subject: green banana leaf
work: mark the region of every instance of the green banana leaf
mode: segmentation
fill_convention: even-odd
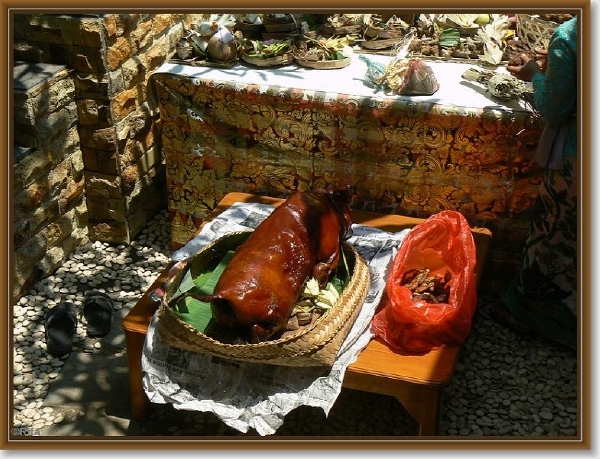
[[[204,332],[209,323],[212,318],[211,306],[209,302],[204,302],[190,296],[186,296],[185,293],[193,293],[200,296],[211,295],[214,291],[217,282],[223,271],[231,259],[234,251],[229,250],[214,269],[202,273],[198,276],[194,278],[191,269],[186,272],[178,289],[182,293],[171,307],[175,315],[201,332]]]
[[[439,37],[439,45],[446,48],[450,48],[455,46],[460,43],[460,31],[455,28],[449,28],[442,31]]]

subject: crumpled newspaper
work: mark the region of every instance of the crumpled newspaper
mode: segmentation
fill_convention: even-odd
[[[245,433],[252,427],[260,435],[272,435],[283,424],[285,416],[294,409],[302,405],[322,408],[327,416],[341,390],[345,372],[373,337],[369,327],[384,290],[388,269],[399,247],[409,230],[391,233],[366,226],[353,224],[353,236],[347,241],[354,246],[369,266],[371,281],[365,302],[357,319],[345,340],[332,367],[289,367],[232,361],[170,347],[160,342],[157,326],[158,317],[154,315],[147,334],[142,357],[143,385],[151,403],[171,403],[175,408],[195,411],[212,412],[229,426]],[[201,248],[214,239],[229,233],[254,228],[273,210],[272,206],[254,203],[236,203],[203,228],[201,233],[173,255],[174,261],[181,261],[191,257]]]

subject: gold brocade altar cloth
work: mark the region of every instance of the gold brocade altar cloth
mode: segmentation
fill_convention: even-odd
[[[515,245],[520,247],[531,218],[540,178],[534,167],[534,152],[543,124],[515,100],[502,101],[491,96],[481,87],[461,78],[462,72],[475,65],[452,62],[429,62],[441,87],[433,96],[399,96],[376,92],[362,83],[367,66],[355,55],[350,66],[335,70],[315,70],[293,66],[271,69],[256,69],[240,64],[228,69],[165,64],[151,76],[150,94],[160,111],[163,148],[167,170],[168,204],[172,226],[172,243],[177,248],[188,241],[208,214],[227,193],[233,191],[280,197],[308,188],[352,186],[355,192],[353,208],[363,210],[425,218],[444,209],[460,211],[471,224],[492,229],[499,257],[506,251],[514,258]],[[389,62],[388,56],[372,56],[373,61]]]

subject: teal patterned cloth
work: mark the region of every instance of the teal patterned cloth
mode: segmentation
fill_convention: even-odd
[[[566,131],[560,165],[546,168],[538,196],[539,217],[532,222],[525,244],[522,263],[518,276],[502,295],[502,299],[517,321],[539,334],[573,349],[577,348],[577,149],[576,141],[577,75],[577,19],[575,17],[557,27],[549,43],[546,72],[534,75],[533,81],[535,106],[544,120],[558,131]]]
[[[576,137],[577,120],[575,115],[577,107],[577,56],[578,34],[577,15],[570,20],[560,25],[555,29],[548,46],[547,64],[545,73],[534,74],[532,80],[534,91],[534,103],[543,120],[551,126],[557,128],[565,122],[567,131],[563,154],[567,157],[575,157],[577,153]]]

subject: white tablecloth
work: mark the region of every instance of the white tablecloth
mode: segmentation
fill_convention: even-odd
[[[161,66],[155,73],[168,73],[227,83],[254,84],[268,88],[277,87],[319,91],[330,93],[360,96],[416,100],[425,103],[432,103],[459,107],[495,109],[510,111],[527,111],[517,100],[503,101],[493,97],[480,85],[463,79],[462,74],[471,67],[480,68],[475,60],[474,64],[462,62],[442,61],[425,61],[432,69],[440,85],[439,91],[430,96],[406,96],[386,95],[380,91],[376,94],[374,90],[363,84],[363,79],[368,66],[359,59],[359,54],[354,54],[350,65],[342,69],[324,70],[309,69],[296,65],[292,65],[279,68],[253,68],[241,64],[228,69],[209,67],[201,67],[167,63]],[[369,59],[386,64],[393,58],[389,56],[368,54]],[[504,67],[485,67],[498,72],[507,73]]]

